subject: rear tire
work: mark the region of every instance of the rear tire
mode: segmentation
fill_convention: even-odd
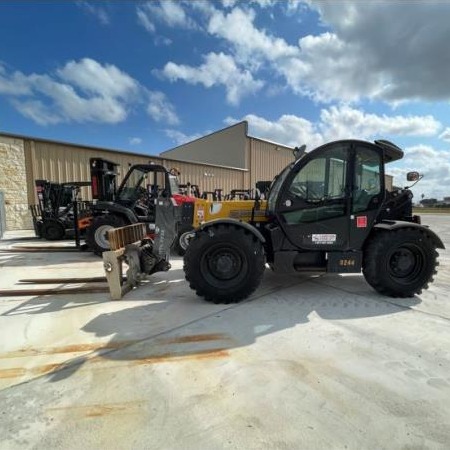
[[[428,283],[433,282],[433,276],[436,272],[438,254],[431,238],[425,231],[418,229],[402,228],[392,231],[382,231],[376,232],[367,245],[364,252],[363,273],[368,283],[381,294],[393,297],[412,297],[428,287]]]
[[[208,227],[206,230],[198,231],[186,251],[184,259],[184,271],[191,288],[200,296],[213,303],[236,303],[244,299],[254,292],[260,283],[265,269],[265,259],[263,246],[259,240],[250,232],[241,227],[226,224]]]
[[[89,248],[97,255],[101,256],[103,252],[110,249],[109,241],[107,239],[107,231],[124,226],[126,222],[121,217],[114,215],[106,215],[94,217],[92,224],[86,229],[86,242]]]

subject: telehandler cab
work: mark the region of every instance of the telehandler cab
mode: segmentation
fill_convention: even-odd
[[[321,271],[339,273],[363,273],[368,283],[381,294],[396,297],[409,297],[419,293],[433,280],[437,265],[437,248],[445,249],[441,239],[427,227],[420,224],[420,217],[412,215],[412,193],[407,187],[387,193],[385,186],[385,164],[403,158],[403,151],[390,141],[378,140],[373,143],[357,140],[342,140],[325,144],[308,153],[297,148],[296,161],[287,166],[273,181],[266,202],[255,200],[250,220],[244,222],[234,218],[219,219],[205,222],[197,229],[188,246],[184,259],[184,271],[191,288],[208,301],[219,303],[239,302],[249,296],[259,285],[267,263],[272,270],[281,273],[309,271]],[[408,181],[417,181],[421,178],[417,172],[409,172]]]

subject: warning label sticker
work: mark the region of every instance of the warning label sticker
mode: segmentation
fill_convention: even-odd
[[[336,242],[337,235],[335,234],[312,234],[312,242],[316,244],[332,244]]]

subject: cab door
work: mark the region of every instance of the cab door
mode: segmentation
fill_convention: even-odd
[[[291,244],[301,249],[308,250],[348,250],[350,239],[349,232],[352,189],[352,171],[353,153],[351,142],[341,141],[326,145],[305,156],[296,164],[284,183],[277,201],[276,214],[279,223]]]

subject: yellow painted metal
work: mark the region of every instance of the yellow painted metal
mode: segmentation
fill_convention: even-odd
[[[213,201],[201,199],[196,199],[194,209],[194,216],[193,225],[195,229],[202,224],[216,219],[233,218],[245,222],[249,222],[253,220],[255,222],[265,222],[268,220],[265,213],[267,202],[264,200],[259,201],[259,206],[256,210],[254,200],[242,200],[220,201]],[[255,209],[252,218],[252,212],[255,207]]]

